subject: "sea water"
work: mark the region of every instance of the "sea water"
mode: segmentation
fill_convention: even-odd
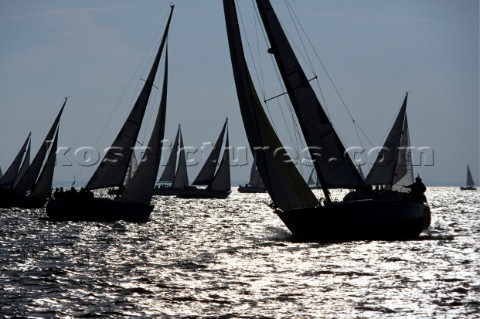
[[[360,241],[341,243],[301,243],[293,241],[287,229],[267,205],[270,201],[267,194],[241,194],[235,191],[225,200],[178,199],[173,197],[156,197],[150,222],[140,224],[124,222],[50,222],[43,210],[1,209],[0,217],[0,316],[40,318],[97,317],[180,317],[271,318],[294,317],[339,318],[479,318],[480,304],[480,192],[431,187],[426,191],[432,213],[431,229],[417,240],[405,241]]]

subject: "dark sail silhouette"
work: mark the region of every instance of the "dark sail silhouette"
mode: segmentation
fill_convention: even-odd
[[[467,169],[466,186],[464,187],[460,187],[461,190],[476,190],[475,183],[472,176],[469,166],[470,165],[467,165]]]
[[[181,127],[179,126],[172,148],[171,152],[164,170],[159,180],[160,183],[169,183],[169,185],[162,184],[160,187],[156,186],[153,192],[154,195],[173,196],[183,192],[185,187],[189,185],[188,175],[187,170],[186,157],[181,130]],[[178,166],[177,163],[177,153],[179,153]]]
[[[0,201],[4,207],[38,208],[43,207],[51,193],[56,156],[59,126],[60,119],[67,101],[67,97],[34,158],[32,162],[29,161],[30,153],[30,135],[14,161],[12,170],[6,173],[4,177],[8,178],[7,184],[10,185],[0,192]],[[17,174],[14,174],[18,166],[18,159],[27,144],[29,145],[25,150],[22,164]],[[14,176],[14,182],[11,181]]]
[[[259,172],[256,163],[255,158],[252,164],[251,168],[249,181],[248,183],[244,185],[240,185],[238,188],[238,192],[243,193],[265,193],[266,189]]]
[[[176,193],[176,197],[187,198],[220,198],[220,199],[228,197],[231,191],[230,164],[230,157],[228,131],[228,120],[226,120],[221,132],[209,156],[193,183],[193,185],[203,185],[207,188],[199,188],[192,186],[184,187],[181,192]],[[222,158],[220,159],[222,144],[225,138],[225,145]]]

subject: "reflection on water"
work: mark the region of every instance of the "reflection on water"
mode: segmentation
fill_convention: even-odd
[[[307,316],[331,318],[452,318],[475,316],[480,311],[480,246],[480,192],[460,192],[455,188],[430,188],[427,193],[433,213],[431,231],[420,240],[392,242],[366,241],[332,244],[291,242],[288,231],[268,207],[268,195],[234,193],[226,200],[195,200],[158,197],[150,222],[142,224],[121,223],[49,222],[42,210],[0,210],[0,278],[3,288],[0,292],[0,315],[24,317],[89,317],[93,316],[120,317],[140,316],[149,317],[181,316],[272,317]]]

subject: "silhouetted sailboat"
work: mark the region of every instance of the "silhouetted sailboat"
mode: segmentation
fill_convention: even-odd
[[[469,166],[468,164],[467,167],[467,171],[466,186],[464,187],[460,187],[461,190],[476,190],[475,183],[472,176]]]
[[[259,173],[256,165],[256,161],[254,159],[251,169],[249,181],[247,184],[243,185],[239,185],[238,190],[238,192],[243,193],[265,193],[266,191],[265,185],[264,185]]]
[[[46,202],[51,193],[56,156],[59,126],[59,122],[67,100],[66,98],[59,112],[36,155],[31,163],[29,163],[30,151],[30,143],[26,142],[30,140],[30,134],[24,145],[28,144],[23,159],[22,165],[18,172],[12,185],[10,179],[10,196],[9,203],[3,205],[8,207],[7,205],[24,208],[41,208]],[[12,172],[15,172],[18,163],[15,163]],[[18,154],[14,162],[18,160],[20,153]]]
[[[163,184],[159,187],[155,187],[153,193],[154,195],[173,196],[183,192],[185,187],[188,187],[189,183],[186,162],[186,157],[180,125],[179,125],[178,129],[171,152],[164,170],[159,180],[162,183],[170,183],[170,185],[165,185]],[[181,153],[180,154],[177,166],[177,153]]]
[[[153,190],[159,166],[161,154],[161,142],[164,136],[167,95],[168,63],[168,55],[165,49],[165,68],[163,80],[162,93],[158,112],[155,122],[147,147],[135,172],[128,184],[123,188],[130,161],[143,119],[167,37],[174,7],[172,5],[164,33],[152,67],[136,102],[123,126],[103,160],[89,181],[86,186],[87,190],[111,187],[118,187],[119,191],[115,199],[90,197],[87,193],[79,193],[50,200],[47,205],[46,214],[54,220],[91,221],[107,221],[122,220],[143,222],[148,220],[153,208],[150,204]]]
[[[310,174],[307,182],[310,188],[313,189],[320,189],[321,187],[317,176],[316,180],[314,177],[315,173],[315,169],[312,169],[311,173]]]
[[[24,172],[29,165],[30,159],[29,161],[30,147],[31,133],[30,133],[12,162],[0,179],[0,207],[8,208],[12,206],[13,196],[13,187],[17,179],[23,175],[22,171]]]
[[[278,150],[284,149],[264,111],[255,89],[245,60],[234,0],[224,0],[225,19],[233,71],[241,113],[251,150],[255,155],[261,176],[276,209],[277,214],[292,233],[293,237],[303,240],[399,239],[417,237],[424,229],[428,228],[430,220],[430,209],[423,203],[392,199],[373,200],[375,199],[333,202],[330,198],[329,188],[348,188],[352,189],[368,188],[350,158],[346,154],[345,149],[316,96],[294,53],[271,5],[268,0],[256,0],[257,6],[271,46],[269,53],[273,54],[308,147],[325,197],[325,205],[321,205],[291,161],[287,153]]]
[[[206,186],[206,188],[198,188],[194,186],[185,187],[183,191],[177,194],[177,197],[186,198],[227,198],[231,191],[229,143],[228,134],[228,120],[226,120],[221,132],[211,152],[204,165],[197,176],[192,185],[202,186]],[[225,136],[225,145],[223,155],[219,165],[220,154],[224,138]]]

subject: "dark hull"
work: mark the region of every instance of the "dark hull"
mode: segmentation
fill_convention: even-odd
[[[46,204],[47,200],[46,198],[38,198],[26,196],[21,196],[14,198],[12,207],[25,208],[42,208]]]
[[[277,214],[292,233],[294,239],[298,240],[319,241],[377,240],[399,240],[416,238],[420,233],[428,228],[430,224],[430,210],[428,206],[421,203],[401,201],[375,200],[364,200],[362,201],[343,202],[312,208],[283,211],[277,210]]]
[[[478,190],[476,189],[478,188],[469,186],[467,187],[460,187],[460,190]]]
[[[186,188],[180,193],[176,195],[177,197],[182,198],[211,198],[224,199],[228,197],[230,195],[231,191],[223,191],[225,192],[205,189]]]
[[[245,186],[239,186],[238,188],[238,192],[243,193],[266,193],[266,189],[264,188],[253,187]]]
[[[11,208],[13,204],[13,191],[10,189],[1,189],[0,187],[0,208]]]
[[[38,198],[21,195],[15,193],[11,190],[0,190],[0,208],[9,208],[13,207],[24,208],[42,208],[48,200],[45,198]]]
[[[81,200],[49,200],[46,207],[46,214],[51,220],[60,221],[113,221],[122,220],[136,222],[147,222],[154,206],[137,203],[125,202],[104,198],[89,198]]]
[[[162,188],[154,188],[153,193],[153,195],[172,196],[175,196],[184,192],[185,190],[182,188],[160,187]]]

